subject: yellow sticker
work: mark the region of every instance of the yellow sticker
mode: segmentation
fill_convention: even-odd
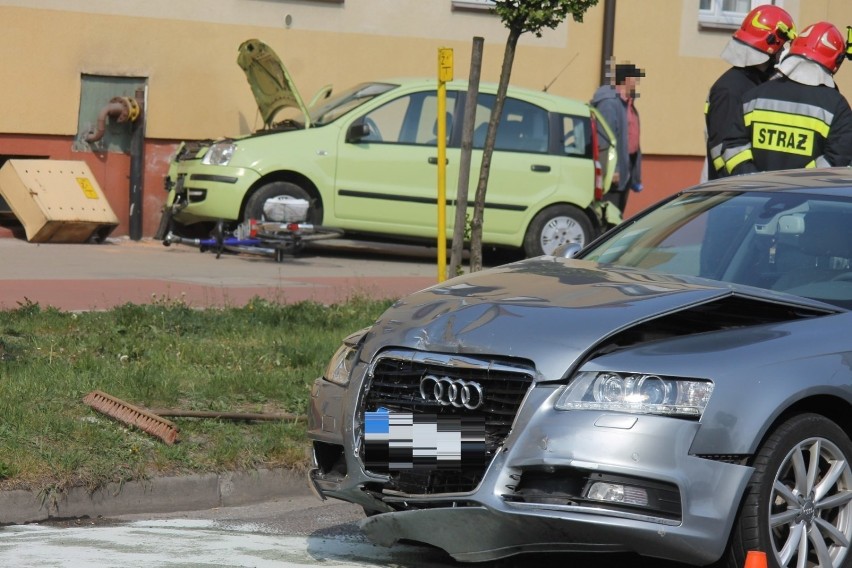
[[[815,133],[810,130],[774,124],[759,123],[755,122],[753,126],[753,137],[752,144],[754,148],[809,156],[813,155],[814,139]]]
[[[438,63],[439,67],[438,78],[440,82],[448,82],[454,80],[453,71],[454,63],[453,50],[450,48],[439,48],[439,59]]]
[[[83,177],[79,177],[75,179],[81,188],[86,197],[90,199],[99,199],[99,195],[92,184],[88,178]]]

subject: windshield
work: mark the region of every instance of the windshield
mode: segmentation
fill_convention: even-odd
[[[852,308],[852,202],[839,198],[791,193],[744,192],[691,192],[683,194],[623,227],[604,241],[584,252],[580,257],[606,265],[635,268],[653,272],[700,277],[780,291]]]
[[[375,97],[397,87],[398,85],[387,83],[362,83],[331,97],[315,107],[309,109],[312,125],[321,126],[330,123]]]

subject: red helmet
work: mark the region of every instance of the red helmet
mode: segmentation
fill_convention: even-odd
[[[792,41],[788,55],[798,55],[820,64],[833,74],[837,71],[846,55],[846,40],[838,29],[833,25],[827,22],[819,22],[806,28]]]
[[[765,54],[772,55],[779,51],[786,42],[796,36],[794,23],[790,14],[780,7],[773,5],[763,5],[755,8],[746,16],[738,30],[734,32],[733,37]]]

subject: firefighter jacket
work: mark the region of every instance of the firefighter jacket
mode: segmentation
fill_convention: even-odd
[[[725,167],[725,159],[728,152],[732,146],[732,140],[744,136],[745,129],[742,111],[742,97],[749,90],[767,80],[771,71],[765,72],[753,67],[733,67],[723,73],[711,87],[705,106],[705,114],[707,141],[708,179],[715,179],[729,175],[728,171]]]
[[[852,161],[852,109],[837,89],[823,85],[813,86],[799,83],[781,75],[750,90],[743,97],[743,120],[745,127],[745,135],[736,140],[730,159],[726,159],[726,168],[733,174],[772,170],[819,167],[848,166]]]

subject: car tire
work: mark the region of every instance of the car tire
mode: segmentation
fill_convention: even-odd
[[[774,430],[759,449],[753,464],[754,472],[747,488],[742,507],[735,523],[728,548],[719,565],[732,568],[743,566],[748,551],[759,550],[766,552],[769,567],[803,566],[846,567],[852,565],[849,543],[852,539],[852,441],[837,424],[818,414],[802,414],[789,419]],[[797,563],[800,546],[805,546],[810,557],[807,564]],[[840,539],[845,539],[846,545],[840,544]],[[834,532],[837,540],[830,538]]]
[[[284,195],[299,199],[307,200],[310,204],[307,215],[306,223],[321,224],[322,220],[322,211],[317,205],[315,200],[301,187],[293,183],[280,181],[266,184],[262,186],[252,194],[246,203],[243,215],[243,221],[247,221],[251,219],[261,220],[263,217],[263,207],[266,200],[275,197]]]
[[[527,257],[532,257],[544,254],[552,254],[558,246],[571,242],[585,246],[593,239],[593,229],[589,218],[577,207],[562,204],[551,206],[541,211],[534,217],[527,230],[524,240],[524,251]]]
[[[201,238],[203,239],[209,237],[210,233],[215,227],[215,222],[202,222],[186,225],[180,223],[172,219],[167,229],[174,234],[186,238]]]

